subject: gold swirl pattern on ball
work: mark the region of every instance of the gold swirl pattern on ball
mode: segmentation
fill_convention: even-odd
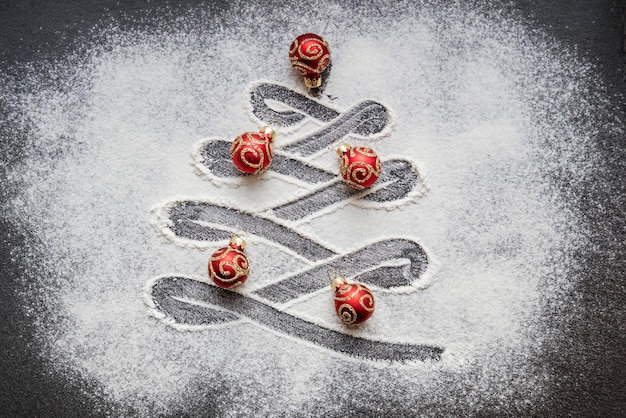
[[[326,40],[313,37],[303,38],[299,43],[297,39],[293,42],[294,46],[290,51],[291,55],[297,51],[298,56],[303,59],[308,60],[316,60],[322,57],[324,53],[324,47],[330,52],[329,46]],[[303,48],[301,47],[306,44],[309,44]]]
[[[380,162],[378,159],[375,167],[369,164],[359,161],[360,162],[355,162],[345,167],[343,173],[347,173],[347,176],[344,174],[344,179],[346,176],[348,181],[353,185],[358,188],[364,188],[363,184],[368,182],[372,176],[379,177],[381,173],[382,169]]]
[[[355,157],[357,151],[361,154],[365,156],[374,158],[378,156],[377,155],[373,149],[366,147],[362,147],[358,146],[360,147],[353,147],[349,149],[349,152],[351,157]]]
[[[307,76],[308,74],[307,69],[311,69],[312,71],[311,67],[305,66],[307,65],[302,64],[295,60],[292,60],[292,65],[294,69],[299,75],[303,76]]]
[[[349,163],[349,158],[347,154],[343,154],[340,158],[340,174],[341,172],[342,176],[346,176],[345,175],[348,169]]]
[[[336,291],[334,299],[339,302],[346,301],[350,299],[363,289],[362,285],[356,284],[346,284],[341,287]]]
[[[355,322],[358,318],[358,314],[352,306],[348,304],[341,304],[337,310],[339,317],[344,324],[351,324]]]
[[[237,253],[232,259],[232,261],[222,260],[220,259],[225,251],[219,252],[210,258],[211,263],[219,261],[218,267],[219,275],[212,267],[211,276],[212,279],[227,283],[231,283],[235,282],[244,276],[248,275],[249,271],[249,264],[246,256],[241,251],[233,249],[229,250]]]
[[[289,51],[290,60],[293,67],[300,75],[305,76],[311,73],[322,73],[330,61],[330,50],[327,42],[313,37],[303,39],[300,43],[298,39],[294,40]],[[328,52],[324,54],[324,46]],[[318,64],[314,67],[308,64]]]
[[[312,73],[322,73],[326,67],[327,63],[331,56],[328,53],[323,59],[319,61],[317,66],[313,67],[302,62],[297,60],[297,58],[293,58],[291,61],[293,67],[300,75],[305,76]]]
[[[244,165],[253,169],[258,170],[264,166],[266,156],[271,159],[273,156],[273,151],[271,147],[267,145],[267,139],[258,137],[257,135],[253,135],[249,133],[245,133],[245,134],[238,136],[232,144],[230,151],[232,155],[239,154],[239,158]],[[246,156],[247,154],[251,154],[255,157],[259,157],[259,162],[257,163],[250,161]]]
[[[371,178],[374,173],[374,169],[371,165],[361,162],[357,162],[352,164],[347,168],[348,174],[348,181],[359,186],[363,187],[362,184],[367,182]]]
[[[362,295],[359,301],[360,306],[366,311],[369,312],[373,312],[374,310],[374,300],[371,294],[367,293],[363,295]]]

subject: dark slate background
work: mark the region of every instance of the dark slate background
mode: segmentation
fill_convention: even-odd
[[[576,196],[595,231],[591,238],[597,250],[579,255],[578,273],[586,278],[565,297],[577,301],[577,315],[562,311],[568,307],[553,307],[551,326],[564,333],[563,344],[544,350],[544,357],[538,359],[550,373],[558,376],[560,385],[554,388],[547,403],[509,412],[513,416],[626,416],[626,138],[604,134],[596,138],[605,155],[608,170],[599,177],[577,185]],[[16,264],[12,264],[7,251],[28,242],[33,238],[3,215],[0,219],[0,417],[80,417],[103,416],[110,408],[96,400],[101,390],[97,384],[69,376],[61,378],[50,373],[37,357],[37,342],[32,337],[30,320],[21,314],[15,294],[22,280],[29,275]],[[168,5],[172,17],[192,4],[223,11],[229,7],[227,2],[214,1],[108,0],[0,0],[0,66],[6,69],[14,64],[48,59],[72,50],[80,39],[89,37],[89,29],[103,20],[114,19],[124,26],[149,28],[153,23],[149,18],[158,14],[157,7]],[[609,90],[618,93],[626,93],[626,67],[624,36],[625,0],[494,0],[486,2],[511,10],[564,44],[575,47],[579,55],[595,63]],[[3,158],[0,173],[3,179],[19,159],[19,141],[8,141],[0,134],[0,154]],[[4,181],[0,187],[0,198],[4,200],[12,193]],[[211,400],[207,399],[203,414],[212,415]],[[626,105],[623,100],[618,104],[625,122]],[[6,121],[0,119],[0,130]]]

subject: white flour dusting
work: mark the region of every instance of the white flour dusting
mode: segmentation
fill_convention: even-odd
[[[266,416],[277,412],[337,413],[346,407],[373,408],[393,399],[410,411],[420,404],[427,416],[439,409],[501,412],[540,400],[550,377],[537,374],[532,359],[541,350],[541,302],[565,285],[569,252],[583,244],[584,228],[565,196],[556,193],[555,175],[583,177],[596,163],[589,141],[595,129],[588,83],[595,82],[589,68],[513,20],[457,8],[412,7],[410,3],[376,15],[331,4],[318,4],[329,17],[315,22],[293,7],[246,6],[231,22],[196,11],[158,34],[111,29],[84,53],[61,62],[35,66],[15,85],[4,75],[1,94],[13,106],[14,118],[28,125],[25,160],[8,179],[23,188],[9,204],[11,213],[38,237],[35,284],[24,293],[24,304],[37,316],[39,337],[46,343],[43,355],[57,374],[77,373],[103,387],[101,397],[120,405],[111,415],[133,410],[145,415],[194,409],[207,400],[216,413],[227,416]],[[405,155],[423,169],[429,192],[412,203],[387,211],[347,205],[297,226],[300,232],[346,253],[373,239],[408,237],[419,241],[440,264],[434,286],[411,294],[377,294],[377,313],[361,332],[374,339],[444,346],[442,361],[390,366],[362,364],[280,336],[250,323],[199,332],[180,332],[150,317],[141,297],[145,282],[157,276],[174,273],[204,278],[210,249],[180,247],[166,240],[152,227],[154,206],[179,198],[208,199],[252,211],[298,195],[297,185],[275,178],[237,189],[208,181],[195,171],[192,153],[200,137],[232,138],[261,126],[247,113],[247,86],[262,79],[305,92],[300,77],[291,71],[286,50],[293,37],[305,31],[315,31],[330,41],[333,67],[321,103],[343,110],[366,98],[378,101],[394,111],[395,121],[389,136],[368,144],[382,156]],[[253,266],[250,278],[279,276],[303,265],[252,237],[246,250]],[[328,291],[287,308],[289,312],[336,328]]]

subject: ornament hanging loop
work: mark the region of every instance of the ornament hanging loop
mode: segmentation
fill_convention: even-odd
[[[331,268],[327,268],[327,274],[330,281],[332,290],[336,292],[341,286],[347,283],[346,279],[340,274],[335,270]]]
[[[327,275],[330,281],[331,281],[336,277],[341,276],[336,270],[331,267],[330,267],[328,268],[327,269]]]
[[[245,240],[247,240],[250,235],[249,231],[246,229],[242,227],[237,227],[232,236],[235,237],[239,237]]]

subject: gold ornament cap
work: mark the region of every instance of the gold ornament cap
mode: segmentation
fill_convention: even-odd
[[[322,79],[319,76],[314,78],[308,77],[304,77],[305,86],[306,86],[308,90],[313,89],[311,88],[316,88],[320,87],[322,83]]]
[[[346,284],[347,284],[347,280],[344,277],[340,276],[336,276],[331,282],[331,287],[335,292],[341,287]]]
[[[344,143],[345,144],[340,145],[338,149],[337,150],[337,155],[341,157],[342,156],[348,152],[352,147],[348,144]]]
[[[246,241],[240,237],[236,235],[234,235],[230,240],[229,245],[232,247],[237,247],[241,249],[241,250],[245,249],[246,243]]]
[[[271,137],[269,138],[274,139],[276,131],[268,125],[262,127],[261,128],[260,132],[265,135]]]

